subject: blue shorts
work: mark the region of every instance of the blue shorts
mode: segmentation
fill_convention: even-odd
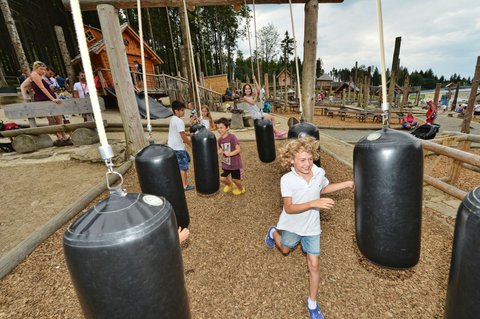
[[[187,151],[181,150],[175,150],[175,152],[179,166],[179,169],[183,171],[188,171],[189,169],[190,157]]]
[[[281,242],[282,245],[289,248],[293,250],[298,244],[300,241],[302,245],[302,250],[309,255],[318,256],[320,255],[320,235],[308,236],[301,236],[291,232],[282,229]]]

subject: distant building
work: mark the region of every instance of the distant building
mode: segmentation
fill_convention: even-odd
[[[316,88],[320,91],[329,92],[332,88],[332,84],[333,80],[328,74],[324,74],[317,78],[316,81]]]
[[[288,70],[283,69],[276,77],[276,80],[278,84],[278,86],[283,87],[286,85],[288,87],[292,87],[293,80],[292,75]]]
[[[89,50],[92,67],[94,70],[98,68],[109,69],[110,65],[101,29],[90,26],[84,26],[85,33]],[[136,71],[136,67],[133,65],[135,60],[141,63],[140,44],[140,37],[126,22],[120,27],[122,34],[123,42],[125,46],[128,63],[131,71]],[[144,42],[145,64],[145,70],[147,74],[155,74],[155,66],[164,63],[162,59],[155,53],[153,49]],[[111,85],[113,82],[110,72],[104,71],[102,73],[107,83]],[[81,62],[81,56],[79,54],[70,61],[74,64]],[[154,80],[151,76],[147,81],[149,87],[154,87]]]

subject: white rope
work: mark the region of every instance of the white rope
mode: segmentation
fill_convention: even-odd
[[[194,59],[192,43],[189,24],[186,2],[187,1],[183,0],[183,3],[185,19],[186,26],[187,40],[188,51],[190,56],[190,65],[192,72],[192,77],[194,93],[194,98],[196,106],[197,112],[198,113],[201,121],[203,118],[201,111],[201,102],[200,98],[195,66]]]
[[[70,5],[71,5],[74,24],[79,46],[83,68],[86,76],[87,85],[94,115],[97,129],[101,145],[99,148],[101,156],[105,161],[110,172],[112,169],[111,159],[113,158],[113,152],[108,142],[105,130],[97,93],[95,85],[92,67],[83,25],[83,21],[79,4],[79,0],[70,0]]]
[[[382,94],[382,109],[384,113],[383,116],[383,122],[385,126],[388,121],[388,112],[389,106],[387,102],[387,85],[386,80],[385,61],[384,44],[383,27],[382,8],[381,4],[381,0],[377,0],[377,12],[378,22],[379,34],[380,46],[381,68]],[[391,78],[391,86],[394,82]]]
[[[142,70],[142,77],[143,83],[144,97],[146,105],[147,129],[149,136],[149,140],[153,139],[152,138],[152,129],[150,115],[150,108],[148,95],[148,91],[146,71],[145,58],[144,47],[143,30],[142,19],[141,8],[141,4],[140,0],[137,0],[137,11],[139,27],[140,47],[141,58]]]
[[[250,14],[247,12],[248,13],[247,18],[247,30],[249,46],[250,58],[251,65],[251,69],[252,75],[256,72],[254,72],[253,58],[251,44],[250,27]],[[244,3],[246,7],[247,5],[246,0],[244,0]]]
[[[258,57],[258,51],[257,34],[256,19],[255,4],[255,0],[252,1],[253,7],[254,26],[255,45],[256,54],[255,56],[257,68],[257,83],[258,81],[260,88],[262,84],[261,83],[260,73]]]
[[[291,20],[292,30],[292,34],[294,42],[294,55],[296,71],[297,83],[297,96],[299,100],[299,111],[302,115],[302,109],[303,111],[302,104],[301,83],[300,79],[299,72],[297,49],[297,44],[295,32],[294,22],[292,6],[291,0],[289,0],[289,4]]]

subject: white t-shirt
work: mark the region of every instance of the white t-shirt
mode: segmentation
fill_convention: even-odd
[[[182,119],[175,115],[173,115],[170,121],[169,127],[168,140],[168,146],[170,147],[174,150],[186,150],[186,148],[182,138],[181,137],[180,132],[184,132],[185,130],[185,125]]]
[[[301,204],[315,199],[319,199],[321,190],[329,184],[329,180],[325,176],[325,171],[314,164],[312,168],[313,174],[312,178],[309,183],[302,177],[295,172],[294,168],[288,173],[282,176],[281,181],[281,191],[282,197],[292,197],[292,204]],[[301,236],[312,236],[321,234],[319,209],[313,209],[305,211],[301,213],[293,214],[288,214],[283,207],[277,226],[278,229],[289,231]]]
[[[76,82],[73,87],[73,91],[77,91],[78,93],[79,98],[85,98],[88,94],[89,93],[87,83],[80,82]]]
[[[210,122],[208,118],[202,118],[201,123],[204,126],[208,129],[210,129]]]

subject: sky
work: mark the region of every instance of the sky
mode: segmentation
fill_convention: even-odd
[[[401,35],[400,64],[410,71],[432,69],[435,75],[448,78],[455,73],[467,78],[473,76],[477,59],[480,54],[480,0],[382,0],[382,11],[386,67],[391,69],[395,38]],[[319,4],[317,38],[318,36],[317,57],[321,58],[324,64],[324,69],[328,72],[334,67],[338,69],[355,67],[355,60],[360,65],[380,67],[380,42],[378,33],[377,0],[346,0],[339,4]],[[292,28],[288,4],[275,5],[255,5],[257,30],[269,24],[276,26],[282,40],[286,30],[292,37]],[[304,4],[292,4],[295,23],[295,35],[297,39],[299,57],[303,60],[304,8]],[[243,51],[245,56],[249,56],[248,40],[239,41],[239,49]],[[252,51],[255,45],[253,26],[253,19],[250,21]]]

